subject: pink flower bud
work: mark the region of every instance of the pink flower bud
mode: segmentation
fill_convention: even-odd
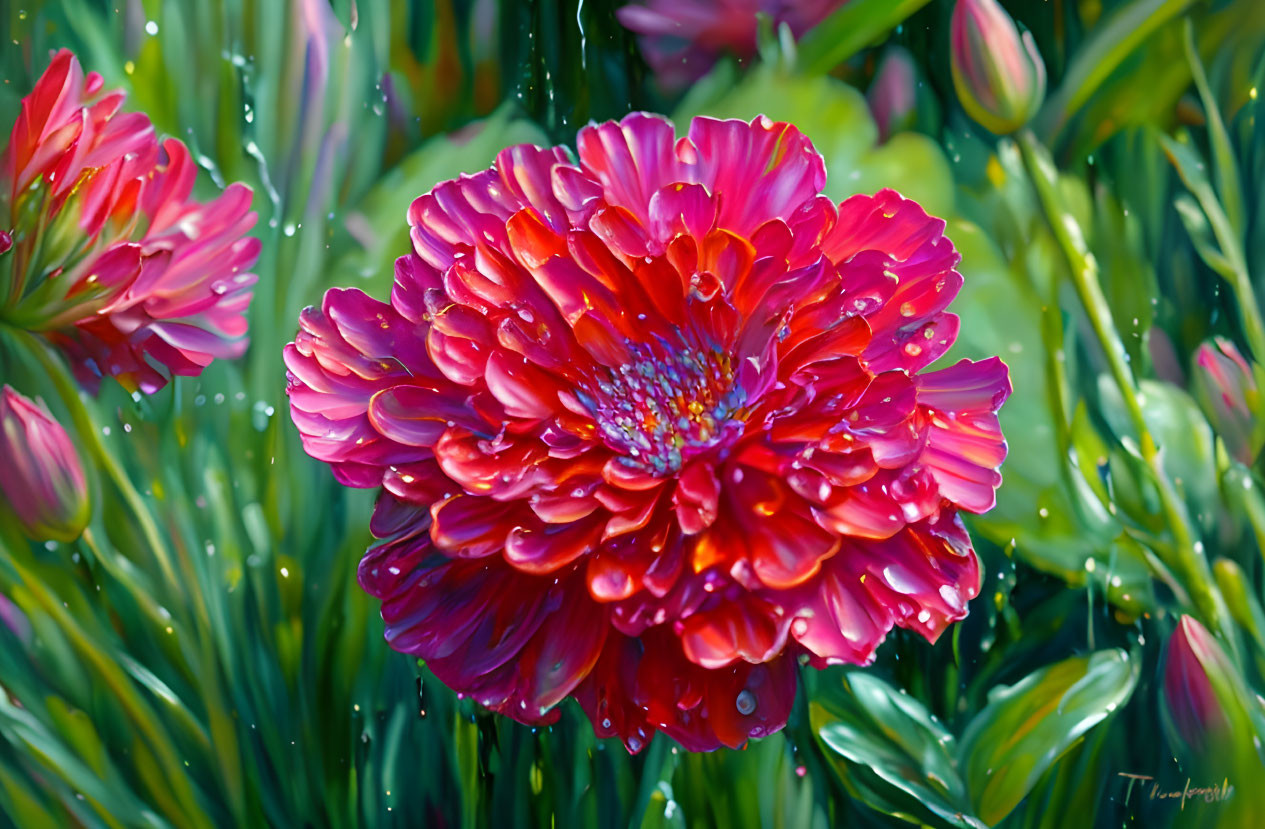
[[[906,50],[898,46],[892,46],[884,54],[866,96],[878,128],[881,139],[885,140],[894,133],[906,128],[913,123],[916,107],[916,95],[917,79],[914,61]]]
[[[1169,641],[1164,667],[1163,686],[1165,702],[1173,729],[1183,743],[1198,754],[1206,754],[1230,729],[1230,722],[1222,706],[1216,686],[1226,687],[1234,670],[1222,648],[1202,625],[1191,616],[1183,616]]]
[[[1196,353],[1196,364],[1193,378],[1196,391],[1214,428],[1233,457],[1246,464],[1252,463],[1261,448],[1263,436],[1259,417],[1260,397],[1252,369],[1231,341],[1221,337],[1215,337],[1211,340],[1202,344]]]
[[[951,22],[951,68],[956,90],[963,107],[971,117],[993,133],[1004,135],[1017,131],[1031,119],[1043,102],[1046,88],[1046,75],[1043,60],[1030,33],[1025,31],[1021,34],[1015,23],[995,0],[959,0],[954,9]]]
[[[82,533],[90,514],[86,479],[76,448],[64,429],[41,402],[35,402],[6,385],[0,394],[0,487],[10,508],[29,535],[36,540],[72,541]]]

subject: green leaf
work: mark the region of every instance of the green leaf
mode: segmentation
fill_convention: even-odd
[[[1087,826],[1094,825],[1099,809],[1111,805],[1104,797],[1103,789],[1113,773],[1107,765],[1110,761],[1108,746],[1112,730],[1109,726],[1093,730],[1079,745],[1075,746],[1058,762],[1049,769],[1027,799],[1012,816],[1023,815],[1022,829],[1060,829],[1066,824],[1066,816],[1070,814],[1083,817]]]
[[[1183,39],[1187,59],[1204,108],[1211,146],[1218,193],[1230,229],[1238,241],[1243,238],[1245,217],[1244,198],[1240,181],[1240,176],[1233,149],[1218,105],[1209,86],[1208,79],[1194,41],[1193,26],[1188,18],[1183,25]]]
[[[1050,766],[1096,725],[1129,700],[1137,681],[1141,666],[1123,650],[1104,650],[1085,657],[1074,657],[1039,670],[1010,686],[1000,686],[990,691],[987,705],[974,716],[962,740],[959,757],[975,813],[990,826],[1000,822],[1023,800]]]
[[[1180,194],[1174,200],[1174,207],[1198,255],[1210,268],[1223,278],[1230,281],[1234,279],[1234,266],[1221,251],[1217,245],[1210,223],[1196,200],[1187,194]]]
[[[1160,138],[1166,154],[1189,191],[1197,200],[1205,215],[1222,257],[1226,260],[1233,275],[1247,275],[1240,238],[1236,233],[1225,209],[1209,181],[1206,165],[1196,150],[1187,142],[1174,139],[1162,134]],[[1188,216],[1183,215],[1183,222],[1189,222]]]
[[[838,758],[835,764],[848,791],[876,810],[913,822],[960,827],[982,827],[967,806],[966,791],[954,759],[954,738],[920,702],[868,672],[854,671],[847,673],[841,686],[818,695],[810,704],[810,720],[815,733],[830,752]]]

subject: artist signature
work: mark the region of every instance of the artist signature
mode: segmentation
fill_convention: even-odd
[[[1225,778],[1220,786],[1202,787],[1193,786],[1190,778],[1186,779],[1184,786],[1180,789],[1163,789],[1153,776],[1121,772],[1117,776],[1128,778],[1129,782],[1126,791],[1125,804],[1127,806],[1136,784],[1140,784],[1140,793],[1151,800],[1179,800],[1183,811],[1187,801],[1201,799],[1207,803],[1221,802],[1227,800],[1234,794],[1235,788]]]

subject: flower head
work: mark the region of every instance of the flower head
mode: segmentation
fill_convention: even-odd
[[[695,119],[682,139],[662,117],[634,114],[580,131],[577,160],[563,148],[510,147],[485,171],[440,184],[409,209],[413,252],[399,259],[389,304],[354,289],[335,289],[301,315],[299,335],[286,350],[292,415],[307,449],[348,486],[383,487],[371,529],[380,540],[359,566],[360,584],[380,599],[390,645],[421,658],[448,685],[522,722],[549,722],[563,697],[575,695],[602,736],[619,735],[634,752],[658,729],[695,751],[736,744],[783,727],[794,696],[798,659],[817,665],[868,662],[893,625],[936,638],[979,591],[979,569],[957,511],[990,509],[1005,449],[996,412],[1010,391],[1006,368],[997,358],[925,372],[954,342],[958,322],[946,309],[962,282],[942,223],[891,190],[834,203],[822,195],[825,165],[808,140],[789,124]]]
[[[165,384],[170,374],[197,374],[216,357],[238,356],[245,347],[246,311],[256,277],[248,271],[258,256],[259,241],[243,236],[254,223],[250,189],[236,183],[205,205],[190,198],[198,170],[184,144],[172,138],[159,142],[146,115],[120,112],[123,92],[102,92],[103,80],[95,72],[85,76],[72,52],[59,51],[22,106],[0,165],[0,189],[14,249],[6,255],[0,275],[0,319],[45,334],[68,352],[81,379],[92,385],[108,374],[129,387],[151,392]]]
[[[1044,101],[1046,86],[1046,74],[1043,60],[1030,33],[1025,31],[1021,34],[1015,23],[996,0],[958,0],[953,10],[951,22],[951,71],[959,99],[968,115],[995,134],[1004,135],[1020,129],[1034,116]]]
[[[0,487],[10,508],[29,536],[37,540],[73,541],[82,533],[91,513],[85,475],[75,446],[63,428],[41,402],[32,401],[6,384],[0,392],[0,468],[5,471],[0,477]]]
[[[1200,346],[1196,354],[1193,381],[1211,421],[1232,455],[1244,464],[1251,464],[1265,442],[1265,421],[1261,416],[1261,399],[1252,368],[1231,341],[1221,337],[1216,337]]]
[[[645,0],[621,7],[616,13],[623,26],[640,35],[644,55],[661,82],[669,88],[680,88],[705,75],[722,55],[730,54],[742,60],[754,56],[757,46],[758,14],[763,13],[770,17],[775,26],[786,23],[795,36],[801,36],[847,0]]]

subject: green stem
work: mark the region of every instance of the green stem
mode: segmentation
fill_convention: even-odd
[[[134,515],[145,539],[157,561],[166,581],[177,595],[181,593],[171,553],[150,510],[119,462],[101,439],[101,431],[64,366],[56,359],[42,340],[27,331],[10,327],[11,332],[26,345],[30,353],[38,359],[70,413],[77,432],[118,490]]]
[[[1016,136],[1028,174],[1053,235],[1068,263],[1073,283],[1124,402],[1128,416],[1138,437],[1138,446],[1132,448],[1148,468],[1159,495],[1164,516],[1174,539],[1173,560],[1164,563],[1182,576],[1196,607],[1211,627],[1219,632],[1237,655],[1232,624],[1224,601],[1216,587],[1201,543],[1196,538],[1184,505],[1163,467],[1159,448],[1151,434],[1142,410],[1135,378],[1128,363],[1125,349],[1099,281],[1098,266],[1075,219],[1064,207],[1056,189],[1057,173],[1045,149],[1030,131],[1024,130]]]

